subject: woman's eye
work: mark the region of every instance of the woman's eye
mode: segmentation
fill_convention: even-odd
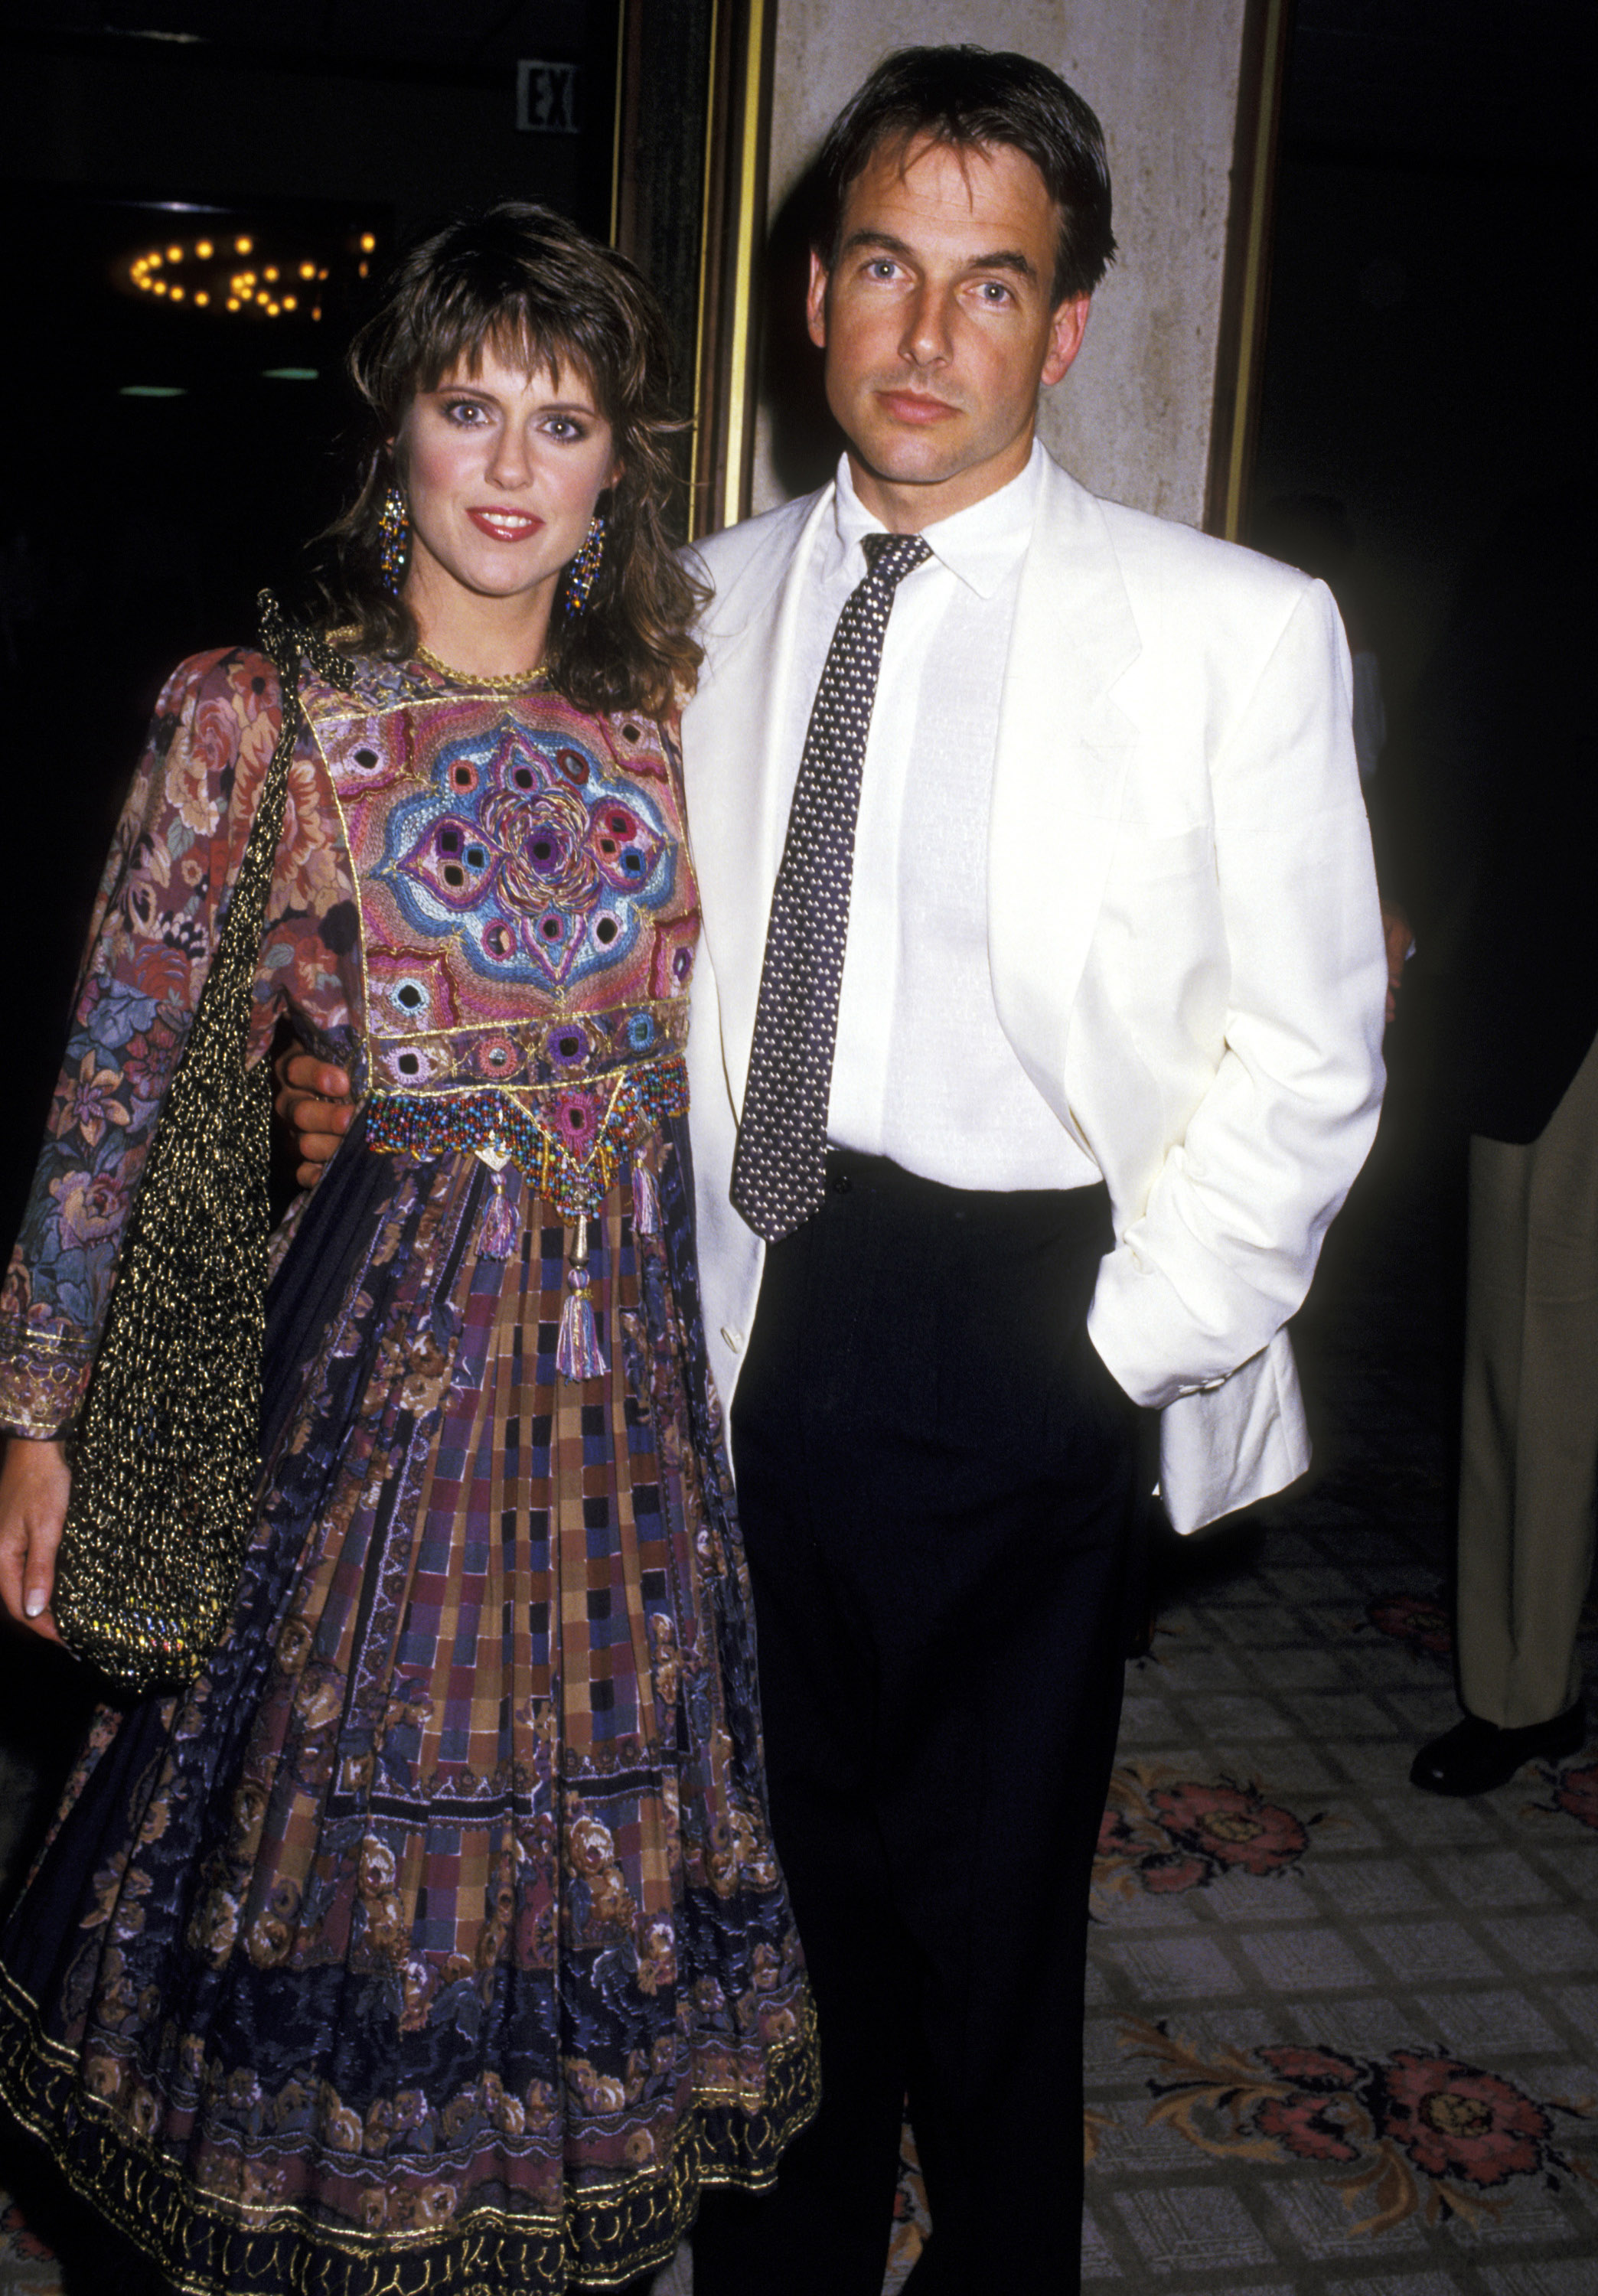
[[[447,420],[460,426],[471,427],[482,419],[486,419],[485,411],[478,401],[459,400],[447,402],[444,410]]]
[[[586,429],[575,418],[565,416],[554,416],[550,418],[545,427],[548,434],[561,442],[579,442],[587,436]]]

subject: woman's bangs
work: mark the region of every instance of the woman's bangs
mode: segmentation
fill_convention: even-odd
[[[529,296],[500,298],[479,308],[476,299],[452,298],[450,306],[431,315],[422,332],[413,373],[413,391],[435,390],[447,375],[478,378],[487,352],[530,378],[542,373],[575,373],[597,398],[604,396],[587,357]]]

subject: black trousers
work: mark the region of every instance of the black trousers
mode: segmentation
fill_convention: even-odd
[[[822,1212],[767,1254],[757,1321],[733,1411],[733,1450],[754,1594],[773,1825],[812,1973],[820,2021],[824,2104],[765,2197],[708,2194],[694,2239],[696,2296],[881,2296],[906,2093],[935,2227],[916,2296],[1059,2296],[1078,2287],[1082,2169],[1081,2037],[1087,1890],[1119,1718],[1128,1538],[1139,1417],[1086,1341],[1084,1318],[1110,1229],[1104,1190],[994,1195],[941,1188],[876,1159],[836,1153]]]

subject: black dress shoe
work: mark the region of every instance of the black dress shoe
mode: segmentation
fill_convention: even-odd
[[[1421,1749],[1409,1772],[1412,1784],[1444,1796],[1465,1797],[1489,1792],[1507,1783],[1523,1764],[1537,1759],[1557,1760],[1578,1751],[1585,1742],[1586,1718],[1580,1701],[1564,1712],[1542,1724],[1515,1728],[1499,1727],[1469,1714],[1446,1733]]]

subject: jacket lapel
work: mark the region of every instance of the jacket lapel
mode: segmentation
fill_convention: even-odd
[[[784,720],[802,578],[817,527],[831,510],[834,490],[829,485],[812,503],[795,505],[792,523],[774,519],[772,537],[709,607],[701,632],[707,653],[698,692],[684,714],[684,738],[689,840],[701,893],[705,944],[718,985],[723,1060],[735,1108],[742,1106],[773,890],[786,828],[787,803],[775,768],[783,750]]]
[[[1023,568],[1005,676],[994,775],[988,854],[989,961],[998,1017],[1018,1055],[1049,1104],[1068,1123],[1063,1066],[1072,1008],[1101,904],[1138,729],[1110,693],[1143,645],[1098,503],[1051,461],[1047,462],[1031,545]]]
[[[1001,709],[989,829],[989,956],[998,1017],[1028,1072],[1050,1105],[1068,1122],[1063,1077],[1071,1009],[1098,914],[1137,731],[1110,690],[1141,652],[1141,640],[1102,513],[1095,500],[1050,460],[1019,593]],[[707,662],[683,720],[690,840],[701,890],[706,947],[718,982],[723,1061],[734,1106],[742,1104],[773,889],[786,826],[786,804],[774,768],[782,755],[802,574],[834,493],[831,487],[783,518],[709,607],[703,629]]]

